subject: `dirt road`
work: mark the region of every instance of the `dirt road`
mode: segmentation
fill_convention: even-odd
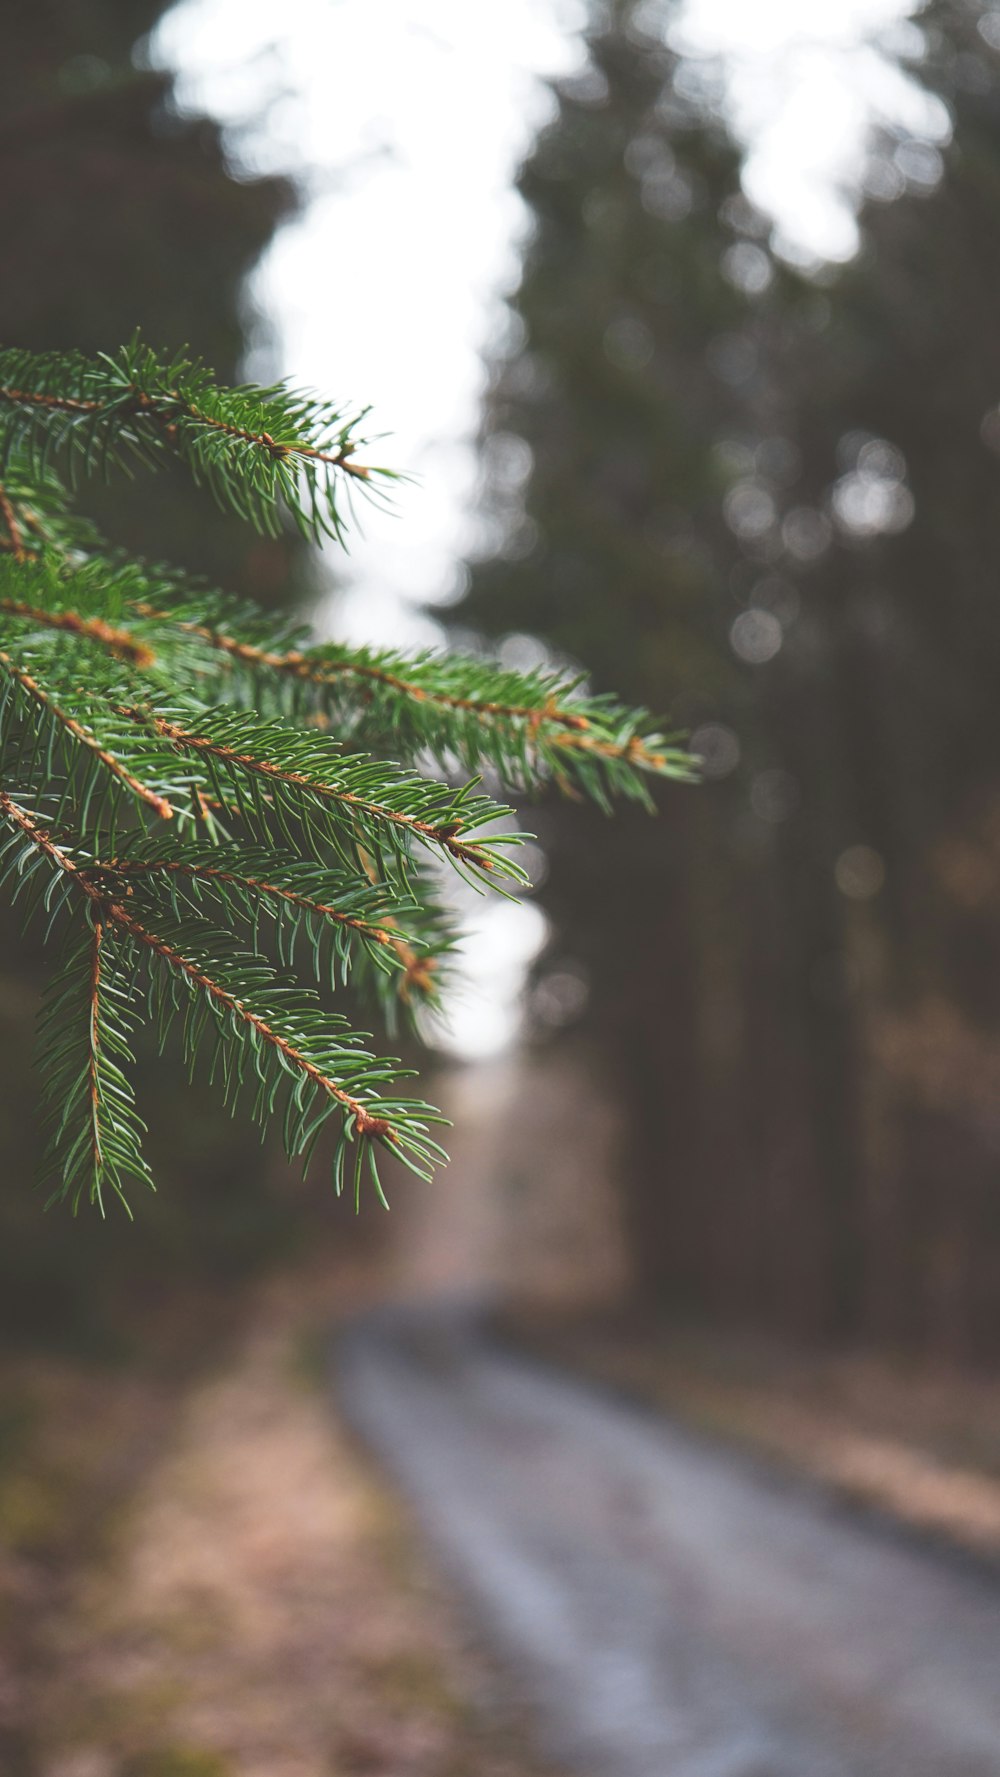
[[[817,1493],[495,1345],[468,1312],[423,1309],[385,1311],[356,1326],[338,1348],[339,1394],[348,1414],[407,1495],[437,1550],[507,1659],[533,1709],[547,1750],[587,1777],[1000,1777],[1000,1580],[913,1545]]]

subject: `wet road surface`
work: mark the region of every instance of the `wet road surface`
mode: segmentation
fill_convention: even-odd
[[[437,1553],[506,1659],[534,1710],[542,1743],[584,1777],[1000,1777],[1000,1579],[913,1544],[794,1481],[493,1343],[470,1313],[388,1309],[356,1325],[338,1345],[338,1395],[349,1418],[410,1500]]]

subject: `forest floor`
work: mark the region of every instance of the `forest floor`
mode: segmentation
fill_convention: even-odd
[[[863,1355],[793,1347],[757,1334],[679,1325],[629,1314],[576,1318],[535,1312],[506,1318],[505,1335],[547,1360],[815,1482],[851,1503],[874,1510],[930,1539],[1000,1566],[1000,1379]]]
[[[523,1697],[494,1663],[422,1548],[407,1509],[376,1473],[331,1401],[327,1356],[331,1319],[363,1311],[373,1299],[372,1274],[361,1261],[319,1262],[216,1300],[177,1301],[145,1330],[139,1355],[102,1363],[34,1352],[0,1363],[0,1768],[6,1777],[535,1777],[551,1776],[523,1719]],[[506,1334],[551,1361],[652,1406],[729,1446],[738,1445],[977,1557],[1000,1563],[1000,1384],[851,1358],[793,1352],[767,1341],[653,1325],[631,1317],[583,1321],[519,1315]]]
[[[331,1408],[324,1353],[333,1300],[341,1311],[364,1301],[365,1280],[318,1270],[255,1287],[220,1332],[218,1315],[196,1303],[175,1306],[183,1334],[118,1369],[35,1355],[7,1360],[0,1372],[0,1767],[7,1777],[438,1777],[542,1777],[543,1767],[503,1708],[503,1686],[417,1552],[408,1522]],[[203,1341],[214,1354],[210,1365],[194,1355]]]

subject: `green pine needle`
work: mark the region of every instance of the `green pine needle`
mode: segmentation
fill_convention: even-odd
[[[112,356],[0,354],[0,887],[62,943],[41,1016],[40,1055],[53,1199],[99,1207],[152,1183],[129,1077],[137,1026],[152,1019],[164,1041],[175,1022],[191,1067],[206,1067],[226,1103],[280,1129],[287,1154],[306,1163],[329,1125],[334,1188],[382,1192],[377,1160],[387,1154],[422,1177],[444,1156],[431,1132],[443,1119],[399,1088],[408,1070],[382,1057],[327,1000],[351,982],[389,1023],[437,1001],[454,936],[433,885],[446,866],[480,887],[511,894],[525,883],[513,810],[484,790],[479,773],[519,796],[553,786],[608,806],[615,796],[647,802],[652,778],[690,778],[692,759],[648,717],[555,672],[518,673],[477,657],[315,645],[302,627],[202,586],[176,571],[108,550],[72,506],[71,491],[83,476],[179,460],[222,506],[273,535],[290,516],[306,535],[342,537],[352,494],[386,487],[384,474],[356,461],[358,418],[285,386],[220,388],[205,367],[183,356],[160,358],[138,339]]]

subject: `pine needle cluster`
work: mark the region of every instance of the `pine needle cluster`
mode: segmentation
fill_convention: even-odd
[[[287,1154],[307,1161],[325,1126],[333,1124],[335,1189],[379,1183],[378,1156],[387,1152],[422,1177],[443,1155],[434,1135],[440,1114],[400,1088],[407,1070],[376,1053],[328,999],[352,974],[388,1015],[434,1000],[452,934],[434,895],[433,859],[477,884],[513,894],[524,881],[510,809],[483,789],[482,776],[517,796],[550,784],[608,805],[614,795],[648,801],[648,776],[689,776],[689,757],[647,717],[554,672],[515,673],[476,657],[316,645],[300,626],[197,584],[178,571],[111,551],[75,508],[73,494],[83,477],[179,461],[221,506],[267,534],[294,523],[306,537],[343,539],[354,496],[385,496],[391,477],[358,459],[362,418],[283,386],[222,388],[201,364],[132,344],[97,358],[0,353],[0,880],[61,946],[41,1016],[40,1054],[53,1199],[97,1204],[151,1182],[130,1075],[137,1027],[151,1019],[163,1040],[176,1024],[191,1067],[206,1065],[228,1105],[241,1101],[262,1127],[278,1120]]]

